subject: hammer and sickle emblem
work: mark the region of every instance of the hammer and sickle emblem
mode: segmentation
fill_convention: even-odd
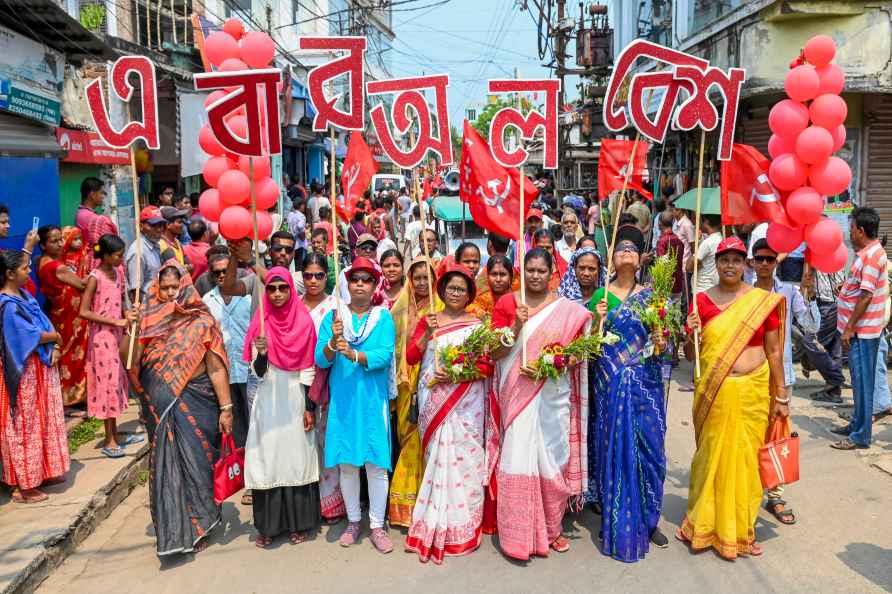
[[[482,186],[478,186],[477,192],[482,198],[484,202],[487,206],[494,207],[500,214],[503,213],[502,202],[507,198],[510,193],[511,187],[511,180],[509,176],[504,184],[505,187],[503,192],[499,193],[498,188],[503,182],[498,179],[489,180],[487,185],[492,195],[487,195]]]

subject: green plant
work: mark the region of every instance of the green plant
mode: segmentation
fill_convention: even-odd
[[[140,486],[144,486],[148,482],[149,476],[149,470],[142,470],[137,473],[137,481]]]
[[[106,9],[104,5],[100,4],[88,4],[90,5],[85,5],[80,8],[80,23],[87,29],[94,32],[98,31],[104,22],[106,17]]]
[[[87,417],[83,422],[72,429],[68,435],[68,445],[70,454],[76,453],[80,446],[92,441],[103,434],[104,428],[103,420]]]

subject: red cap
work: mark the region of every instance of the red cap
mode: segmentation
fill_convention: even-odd
[[[536,218],[543,219],[543,212],[539,209],[534,208],[530,208],[526,214],[525,220],[532,218]]]
[[[153,206],[145,206],[140,213],[140,222],[146,222],[153,225],[156,224],[166,222],[166,221],[161,212],[160,208]]]
[[[735,236],[729,236],[721,241],[716,250],[716,257],[726,252],[735,251],[740,253],[745,256],[747,255],[747,249],[742,240]]]
[[[347,279],[349,280],[350,274],[354,271],[365,271],[372,275],[375,279],[376,283],[380,280],[380,273],[371,260],[365,257],[356,257],[352,262],[351,266],[346,272]]]

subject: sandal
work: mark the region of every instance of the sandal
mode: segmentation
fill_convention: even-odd
[[[551,542],[550,547],[554,550],[559,553],[564,553],[570,550],[570,545],[566,538],[562,535],[560,535]]]
[[[16,503],[26,504],[30,504],[42,502],[48,499],[48,495],[37,489],[31,489],[27,490],[28,494],[24,494],[21,489],[17,488],[12,492],[11,497],[12,501]]]
[[[122,447],[127,447],[125,446],[141,443],[145,441],[145,436],[140,434],[132,433],[125,434],[120,434],[126,437],[123,439],[118,441],[118,444]]]
[[[251,490],[247,490],[241,497],[241,504],[248,506],[253,504],[253,499]]]
[[[300,544],[304,542],[308,539],[306,533],[298,532],[291,532],[289,539],[292,545],[296,545]]]
[[[689,546],[691,542],[686,536],[681,528],[678,528],[675,533],[675,539],[685,544]]]
[[[100,452],[107,457],[112,459],[124,457],[125,455],[124,449],[120,446],[114,447],[103,447]]]
[[[758,543],[754,541],[748,546],[747,554],[751,556],[757,557],[762,555],[764,551]]]
[[[765,509],[775,517],[780,523],[787,525],[792,525],[796,523],[796,519],[793,510],[785,508],[786,502],[780,499],[771,499],[765,504]]]
[[[272,537],[266,537],[258,535],[255,540],[255,546],[259,548],[264,549],[268,547],[272,544]]]

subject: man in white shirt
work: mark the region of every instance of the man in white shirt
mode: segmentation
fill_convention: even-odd
[[[307,204],[307,208],[312,224],[320,221],[319,209],[325,206],[331,209],[331,204],[328,198],[322,194],[321,190],[317,187],[313,192]]]
[[[721,220],[720,215],[701,215],[701,228],[705,237],[700,241],[696,256],[698,263],[697,277],[693,279],[694,293],[706,291],[718,283],[718,274],[715,261],[716,249],[723,239],[721,231]],[[693,272],[694,261],[692,257],[687,263],[686,268],[688,272]]]

